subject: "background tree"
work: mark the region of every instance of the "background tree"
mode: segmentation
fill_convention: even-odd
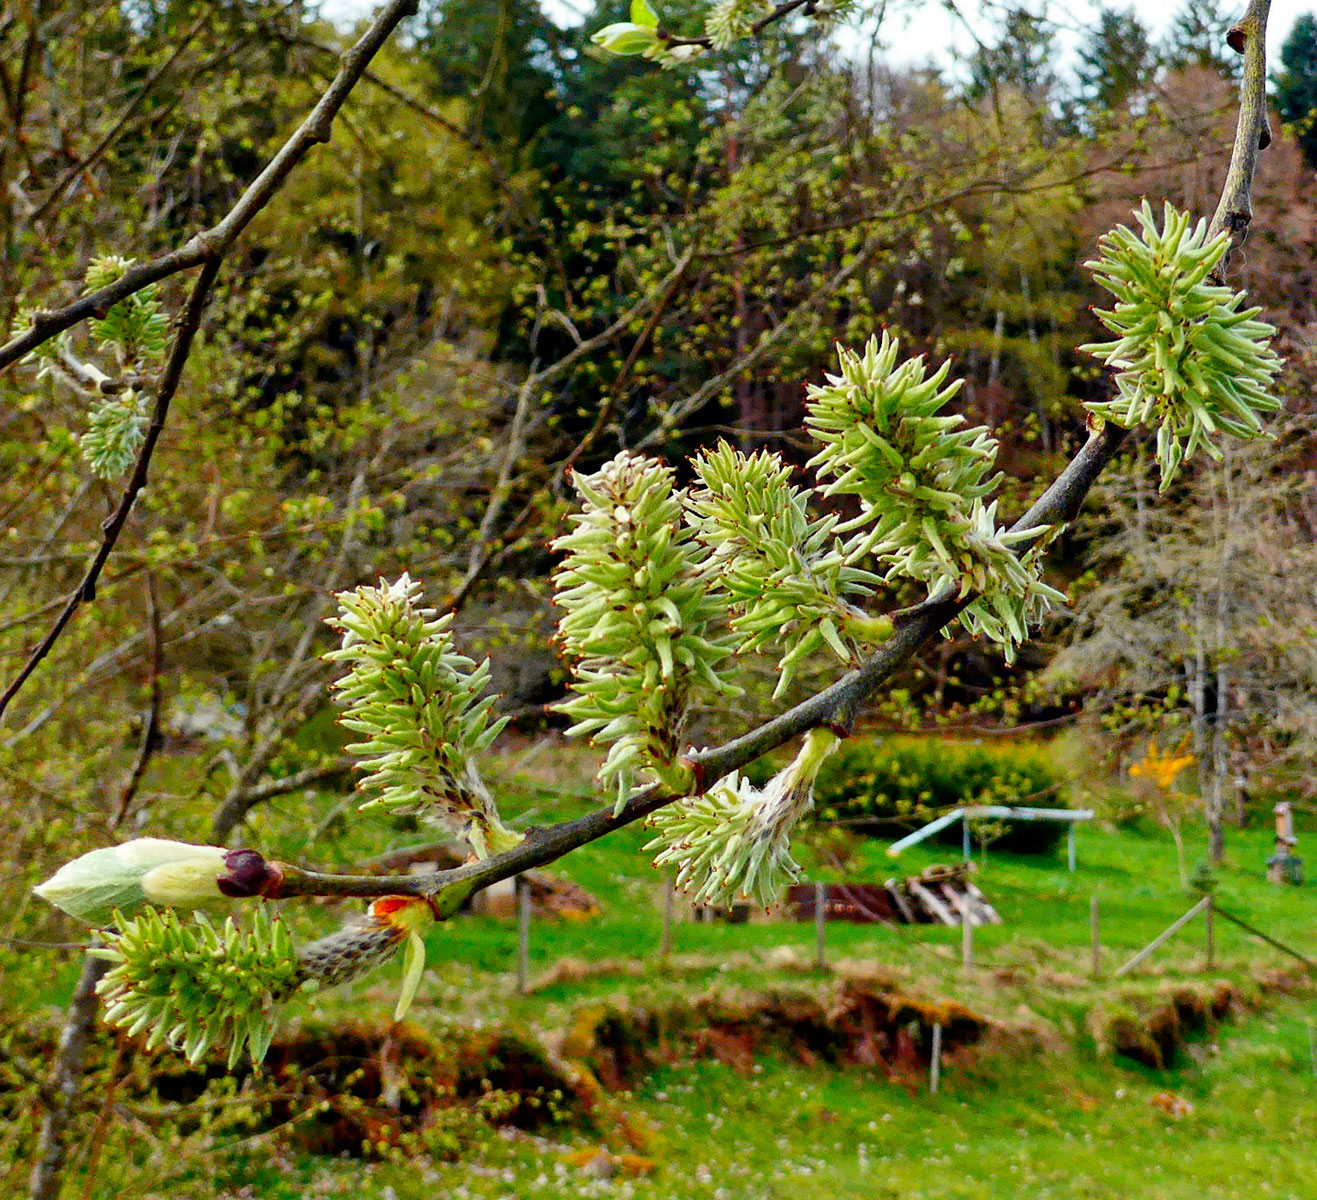
[[[1274,88],[1276,105],[1282,120],[1292,127],[1309,166],[1317,169],[1317,17],[1306,12],[1298,18],[1281,48],[1280,59],[1284,69],[1276,74]]]
[[[1111,113],[1148,95],[1154,82],[1158,61],[1158,53],[1147,27],[1134,12],[1105,8],[1100,13],[1097,28],[1080,43],[1077,73],[1081,97],[1100,112]]]
[[[1212,861],[1222,860],[1226,821],[1237,812],[1233,790],[1243,762],[1259,777],[1287,778],[1287,763],[1308,761],[1317,714],[1312,701],[1317,681],[1317,658],[1309,632],[1317,618],[1309,592],[1293,583],[1317,571],[1307,493],[1312,450],[1312,413],[1301,407],[1276,441],[1229,449],[1221,466],[1205,468],[1169,503],[1154,503],[1147,462],[1134,461],[1115,474],[1105,496],[1109,525],[1094,541],[1092,585],[1077,603],[1074,638],[1049,667],[1051,678],[1086,683],[1093,691],[1092,710],[1131,747],[1141,747],[1148,736],[1184,730],[1197,767],[1199,790]]]

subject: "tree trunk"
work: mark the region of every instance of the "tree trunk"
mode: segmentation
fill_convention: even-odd
[[[94,1023],[97,1004],[96,985],[111,965],[106,960],[87,955],[68,1008],[52,1073],[48,1108],[41,1127],[36,1161],[30,1179],[29,1200],[56,1200],[59,1194],[62,1171],[68,1155],[67,1134],[85,1066],[87,1042]]]

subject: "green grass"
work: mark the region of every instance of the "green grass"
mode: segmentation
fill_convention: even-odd
[[[357,1195],[365,1200],[429,1200],[433,1197],[593,1196],[725,1200],[1082,1198],[1133,1195],[1159,1200],[1199,1200],[1254,1195],[1311,1200],[1317,1193],[1317,1160],[1308,1146],[1317,1114],[1317,1086],[1308,1046],[1311,991],[1265,996],[1263,1008],[1201,1040],[1171,1071],[1150,1071],[1098,1054],[1086,1023],[1093,1007],[1155,992],[1169,981],[1204,978],[1203,926],[1192,923],[1130,981],[1112,982],[1110,972],[1194,903],[1180,886],[1170,837],[1151,827],[1111,828],[1094,824],[1079,828],[1079,870],[1066,870],[1064,846],[1047,860],[989,853],[977,879],[1005,922],[975,931],[976,972],[962,980],[958,928],[828,925],[828,960],[844,970],[879,970],[896,986],[926,997],[951,997],[1004,1023],[1042,1028],[1047,1049],[1018,1054],[1001,1049],[948,1064],[941,1094],[929,1097],[923,1079],[892,1080],[879,1071],[824,1069],[768,1057],[749,1075],[706,1061],[664,1067],[610,1105],[614,1115],[595,1132],[565,1126],[542,1137],[487,1131],[460,1162],[363,1163],[292,1155],[268,1134],[251,1140],[220,1134],[171,1149],[142,1132],[127,1133],[118,1166],[103,1165],[95,1194],[115,1198]],[[530,941],[533,991],[522,997],[513,990],[516,936],[512,921],[464,915],[430,931],[428,969],[413,1016],[421,1025],[508,1024],[550,1038],[569,1023],[573,1007],[590,998],[656,1004],[716,987],[812,986],[814,929],[781,916],[740,926],[675,923],[670,962],[659,962],[662,882],[642,850],[647,831],[629,827],[553,866],[595,894],[603,911],[585,922],[534,921]],[[1218,903],[1304,952],[1317,951],[1317,896],[1312,888],[1273,887],[1264,881],[1269,831],[1231,829]],[[506,812],[545,824],[584,812],[587,769],[573,758],[534,756],[497,779]],[[66,998],[77,970],[74,957],[8,950],[3,981],[10,1009],[46,1015]],[[415,836],[369,822],[337,846],[305,841],[317,818],[286,819],[276,811],[260,830],[276,853],[344,864]],[[387,1020],[399,974],[396,964],[369,980],[294,1004],[290,1018]],[[1218,919],[1216,977],[1244,981],[1296,963]],[[956,857],[945,848],[917,847],[893,861],[878,840],[857,845],[846,878],[878,881]],[[580,1165],[599,1137],[620,1152],[618,1113],[655,1169],[650,1177],[594,1179]],[[1098,896],[1106,975],[1090,977],[1090,897]],[[818,866],[801,847],[810,877],[838,880],[838,870]],[[1175,1116],[1162,1110],[1166,1094],[1190,1106]],[[342,919],[339,910],[312,919],[319,927]]]

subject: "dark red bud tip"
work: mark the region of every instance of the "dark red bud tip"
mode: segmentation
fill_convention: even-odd
[[[226,853],[224,860],[228,872],[218,877],[216,883],[221,894],[235,898],[247,898],[269,894],[283,883],[283,872],[279,865],[266,860],[259,852],[249,849],[239,849]]]
[[[1264,125],[1259,137],[1259,149],[1264,150],[1268,148],[1272,142],[1272,135],[1269,124]]]
[[[1228,30],[1226,38],[1229,48],[1242,55],[1245,50],[1247,37],[1245,28],[1238,24],[1233,26]]]

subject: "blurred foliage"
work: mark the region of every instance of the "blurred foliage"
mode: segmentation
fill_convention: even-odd
[[[1059,778],[1043,749],[1024,743],[981,744],[938,739],[849,739],[821,769],[815,791],[818,822],[842,822],[859,829],[894,837],[902,828],[914,828],[958,807],[998,805],[1044,808],[1067,807],[1063,780]],[[1002,822],[1003,830],[993,830],[993,845],[1004,851],[1040,855],[1052,852],[1067,831],[1065,821]],[[961,844],[961,824],[955,823],[935,838],[944,844]]]

